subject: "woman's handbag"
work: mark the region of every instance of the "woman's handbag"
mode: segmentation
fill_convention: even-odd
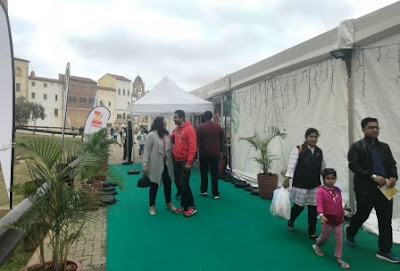
[[[147,175],[144,174],[138,181],[137,183],[137,187],[141,188],[145,188],[150,187],[151,182]]]

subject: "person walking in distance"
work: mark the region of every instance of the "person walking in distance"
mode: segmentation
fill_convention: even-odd
[[[171,135],[171,138],[175,143],[173,150],[175,179],[176,185],[181,196],[181,207],[176,209],[174,213],[183,213],[187,217],[193,216],[197,211],[195,207],[192,191],[189,183],[192,165],[196,152],[197,147],[196,140],[196,133],[190,122],[185,120],[185,112],[182,110],[177,110],[174,114],[174,121],[177,126],[175,130]]]
[[[220,155],[221,150],[221,146],[223,146],[224,132],[220,125],[212,121],[212,112],[207,110],[204,114],[204,120],[205,122],[198,126],[196,130],[197,132],[197,139],[199,148],[201,180],[200,195],[206,197],[208,188],[208,170],[211,174],[212,192],[214,199],[220,199],[220,194],[218,188],[218,166]]]
[[[389,145],[378,140],[380,127],[377,119],[368,117],[361,121],[362,132],[364,133],[364,138],[352,144],[348,153],[348,161],[350,170],[354,172],[354,188],[357,205],[357,211],[352,217],[349,225],[345,227],[345,242],[351,247],[356,246],[355,237],[359,229],[368,218],[372,209],[375,208],[376,214],[378,219],[379,237],[378,245],[379,250],[376,254],[377,258],[388,261],[392,263],[399,263],[400,259],[393,255],[391,251],[393,240],[391,223],[393,210],[393,200],[388,200],[379,189],[379,188],[387,184],[390,188],[395,186],[398,177],[396,163],[390,149]]]

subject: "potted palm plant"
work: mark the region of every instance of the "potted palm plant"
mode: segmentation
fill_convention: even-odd
[[[33,204],[31,210],[19,221],[8,226],[23,232],[39,246],[39,264],[27,268],[24,270],[50,270],[55,271],[80,270],[80,263],[71,259],[66,259],[71,245],[81,237],[85,224],[95,218],[88,210],[93,203],[93,196],[80,186],[70,185],[64,181],[68,177],[72,179],[91,178],[100,173],[111,177],[120,183],[122,176],[110,173],[105,167],[105,157],[102,152],[89,152],[79,145],[66,144],[62,145],[59,139],[47,137],[29,138],[14,144],[34,154],[35,159],[26,160],[32,180],[42,180],[43,185],[38,188],[36,193],[28,195]],[[52,259],[46,262],[45,251],[46,245],[51,252]],[[61,168],[57,166],[71,161],[71,157],[76,158],[66,167]],[[45,235],[49,240],[45,244]]]
[[[281,132],[279,128],[272,126],[267,129],[266,133],[262,136],[256,132],[253,136],[247,137],[240,137],[239,140],[243,140],[247,142],[254,148],[258,155],[259,156],[251,158],[255,161],[261,166],[262,172],[257,175],[257,179],[260,195],[262,199],[271,199],[273,195],[273,191],[277,188],[278,179],[278,175],[270,172],[269,171],[271,168],[273,161],[277,160],[277,158],[271,154],[269,147],[270,142],[275,138],[279,137],[283,139],[286,137],[286,133]]]

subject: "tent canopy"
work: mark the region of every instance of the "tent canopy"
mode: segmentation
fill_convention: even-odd
[[[200,98],[184,90],[176,84],[169,78],[166,76],[157,84],[153,88],[150,92],[140,99],[132,104],[127,110],[133,115],[153,115],[172,114],[177,110],[183,110],[187,114],[202,114],[206,111],[210,111],[213,112],[213,103]]]

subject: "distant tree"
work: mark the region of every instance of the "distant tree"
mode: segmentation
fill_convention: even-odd
[[[32,102],[27,101],[26,98],[22,97],[18,97],[15,102],[15,122],[17,125],[26,124],[29,120],[31,116],[31,111],[32,113],[32,118],[41,118],[42,120],[46,117],[44,108],[42,105]]]

